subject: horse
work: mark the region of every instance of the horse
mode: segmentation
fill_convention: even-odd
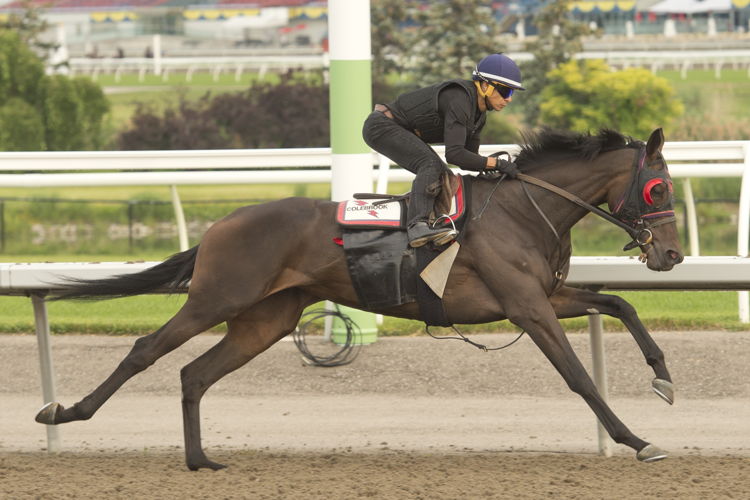
[[[672,210],[671,180],[661,151],[665,140],[661,129],[654,130],[645,144],[608,129],[584,134],[546,129],[527,135],[516,160],[521,173],[517,179],[490,176],[473,178],[469,218],[442,297],[449,322],[456,324],[480,324],[506,319],[525,331],[561,375],[571,390],[584,398],[614,441],[634,449],[639,461],[650,462],[666,458],[667,452],[633,434],[605,403],[569,343],[558,319],[601,313],[620,319],[631,333],[654,372],[652,390],[671,405],[674,399],[673,386],[663,355],[631,305],[620,297],[565,285],[571,252],[570,229],[591,210],[597,210],[627,230],[642,253],[641,259],[653,271],[667,271],[684,260]],[[305,308],[324,299],[355,308],[362,308],[348,271],[344,250],[334,240],[341,237],[341,227],[334,221],[337,203],[296,197],[239,208],[210,227],[198,245],[141,272],[97,280],[69,283],[65,289],[55,292],[57,298],[96,298],[136,295],[189,284],[187,300],[178,312],[157,331],[137,339],[129,353],[106,379],[88,395],[68,408],[54,401],[44,406],[35,417],[38,422],[51,425],[89,419],[126,381],[199,333],[226,321],[228,331],[216,345],[180,370],[185,460],[189,470],[225,468],[208,458],[201,444],[200,403],[205,392],[222,377],[239,368],[294,330]],[[371,311],[389,316],[423,320],[415,302]],[[607,203],[611,213],[597,207]]]

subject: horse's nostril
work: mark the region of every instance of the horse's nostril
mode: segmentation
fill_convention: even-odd
[[[680,263],[683,261],[683,257],[681,253],[678,252],[673,250],[669,250],[667,253],[671,260],[672,260],[676,263]]]

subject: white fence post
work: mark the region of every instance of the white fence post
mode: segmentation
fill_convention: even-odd
[[[697,213],[696,209],[691,185],[690,178],[685,178],[683,181],[684,192],[686,207],[686,217],[688,224],[688,233],[691,256],[700,256],[699,237],[697,219]]]
[[[54,371],[52,363],[50,340],[50,332],[46,306],[44,296],[38,293],[30,293],[34,312],[40,364],[40,371],[44,404],[56,401],[55,388]],[[53,425],[46,425],[47,437],[47,448],[49,453],[56,453],[60,451],[61,447],[58,427]]]
[[[181,252],[189,249],[189,244],[186,223],[184,213],[176,185],[171,185],[171,195],[178,232],[179,247]]]
[[[750,243],[750,146],[746,142],[745,147],[744,169],[742,179],[739,204],[738,227],[738,255],[741,257],[747,257]],[[739,318],[741,323],[750,323],[750,294],[747,290],[738,292],[739,312]]]
[[[377,155],[379,161],[378,162],[379,167],[376,188],[376,193],[386,193],[388,188],[389,175],[390,169],[390,159],[385,156],[381,154]]]
[[[593,380],[602,399],[605,403],[608,401],[608,388],[606,372],[606,365],[602,334],[602,320],[601,315],[597,313],[588,315],[591,350],[592,351],[593,373]],[[602,423],[597,420],[598,447],[599,453],[607,457],[612,457],[612,451],[613,443]]]
[[[162,60],[161,37],[159,34],[155,34],[152,39],[152,43],[153,47],[152,51],[153,53],[153,71],[155,76],[160,76],[162,71]]]

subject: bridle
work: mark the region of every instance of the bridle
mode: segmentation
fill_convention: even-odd
[[[672,183],[667,168],[657,171],[646,168],[646,146],[642,145],[634,159],[631,177],[628,185],[611,213],[588,203],[568,191],[526,174],[518,173],[517,178],[521,181],[541,187],[562,197],[614,224],[626,231],[631,238],[630,242],[624,246],[623,250],[630,250],[636,247],[641,247],[642,253],[646,253],[652,244],[653,238],[652,228],[676,221],[672,200]],[[662,182],[670,192],[665,202],[655,205],[650,191]],[[540,211],[539,207],[532,199],[532,204]],[[549,226],[549,220],[542,214]],[[556,235],[556,230],[552,228]]]
[[[641,241],[650,244],[653,238],[650,228],[676,221],[673,205],[673,185],[665,163],[664,170],[653,170],[646,168],[646,146],[641,146],[639,153],[635,158],[633,172],[629,184],[614,209],[613,215],[619,219],[631,225],[638,234],[623,250],[629,250],[638,246],[642,246]],[[665,185],[669,195],[663,203],[656,205],[652,195],[652,189],[661,184]],[[646,238],[641,238],[644,234]]]

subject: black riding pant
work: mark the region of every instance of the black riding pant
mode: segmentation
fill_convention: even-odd
[[[422,219],[427,219],[432,209],[439,185],[440,175],[448,168],[433,149],[412,132],[404,128],[380,112],[374,111],[369,115],[364,124],[363,131],[363,138],[370,147],[416,175],[412,188],[412,193],[408,211],[408,223]]]

